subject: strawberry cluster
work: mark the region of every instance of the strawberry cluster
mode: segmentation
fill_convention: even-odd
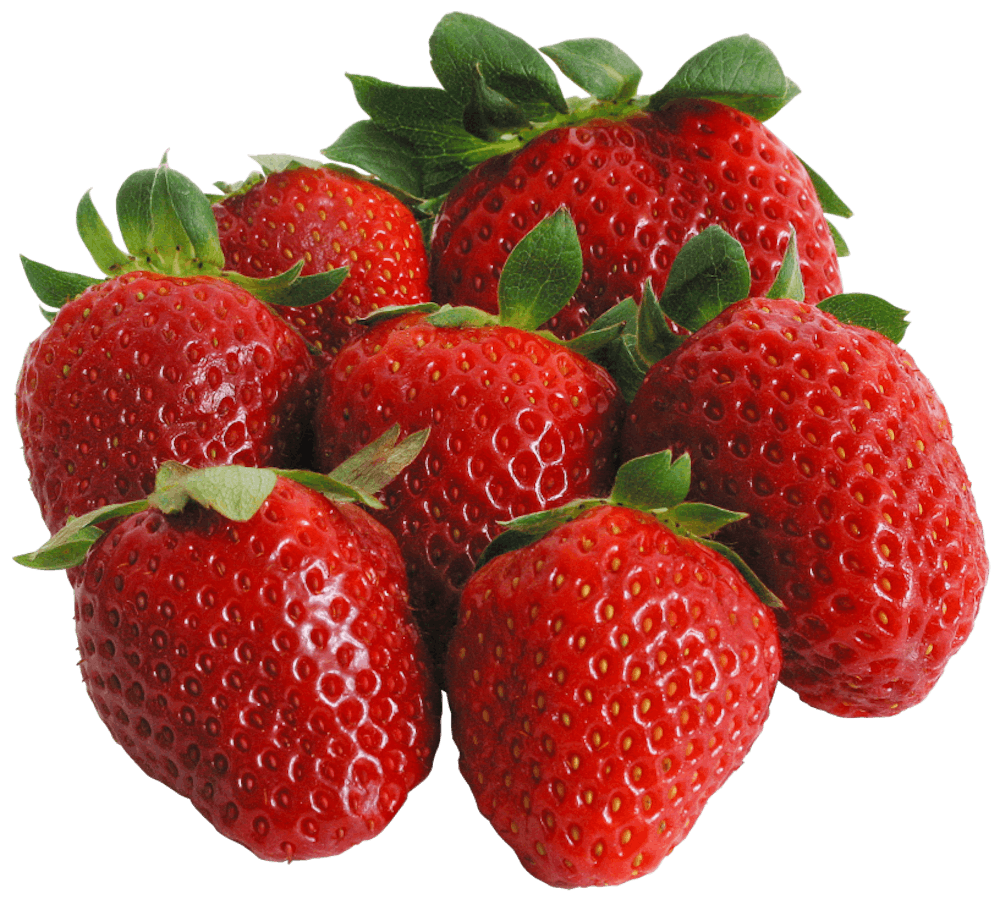
[[[453,13],[438,23],[429,47],[440,88],[412,88],[352,75],[358,102],[367,115],[323,152],[330,162],[291,157],[258,158],[262,172],[208,195],[164,162],[128,177],[117,197],[122,250],[86,195],[78,207],[79,232],[103,276],[95,279],[23,260],[50,326],[28,346],[15,394],[30,483],[52,538],[20,563],[70,571],[85,687],[108,730],[145,772],[187,797],[220,832],[270,861],[332,856],[381,832],[432,767],[446,692],[461,771],[481,812],[534,876],[557,887],[617,884],[650,872],[682,839],[761,733],[779,680],[815,708],[845,717],[891,716],[923,701],[973,626],[988,574],[982,528],[943,403],[903,349],[904,312],[869,294],[844,294],[837,259],[847,249],[828,216],[851,214],[831,188],[763,124],[798,92],[765,46],[746,36],[721,41],[686,63],[658,93],[636,96],[641,71],[620,49],[601,40],[570,41],[541,49],[589,97],[567,99],[539,51],[479,18]]]

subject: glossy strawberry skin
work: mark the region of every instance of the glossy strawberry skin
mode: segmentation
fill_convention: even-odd
[[[532,511],[558,506],[580,496],[602,495],[609,490],[616,465],[616,445],[625,402],[605,370],[547,339],[509,327],[436,327],[416,315],[375,326],[368,334],[342,348],[321,374],[315,431],[317,470],[328,471],[397,422],[405,435],[429,427],[431,433],[419,457],[382,491],[387,508],[375,514],[397,537],[409,565],[414,607],[435,659],[440,657],[453,620],[459,594],[483,549],[498,532],[498,522]]]
[[[303,167],[271,174],[244,193],[234,194],[213,205],[227,269],[253,277],[275,276],[303,259],[303,273],[309,275],[347,266],[351,273],[330,298],[315,304],[278,310],[310,343],[322,350],[334,351],[359,331],[356,320],[386,305],[420,304],[429,301],[427,257],[421,231],[408,208],[387,191],[363,179],[328,169]]]
[[[169,517],[151,509],[122,521],[93,548],[75,584],[77,631],[87,692],[112,735],[147,774],[187,797],[218,831],[267,860],[295,860],[336,854],[379,833],[430,769],[440,730],[440,694],[429,677],[425,652],[408,610],[405,568],[393,539],[365,511],[334,503],[282,478],[259,512],[246,523],[235,523],[199,506]]]
[[[233,464],[286,467],[298,464],[301,438],[311,418],[314,366],[304,341],[257,299],[227,281],[214,278],[174,278],[135,271],[97,285],[65,305],[47,330],[29,346],[16,386],[16,410],[31,486],[50,532],[59,529],[67,519],[106,504],[140,498],[151,492],[157,466],[169,458],[194,466]]]
[[[924,699],[972,628],[988,571],[982,531],[966,472],[955,448],[948,416],[934,389],[905,352],[878,333],[845,325],[818,309],[793,302],[753,299],[732,306],[650,370],[622,431],[625,456],[666,448],[693,456],[693,495],[751,515],[727,530],[727,538],[787,607],[778,613],[784,651],[783,680],[811,705],[842,716],[882,716],[899,712]]]
[[[648,514],[604,505],[523,549],[497,557],[474,575],[465,588],[447,662],[453,735],[460,754],[459,765],[481,811],[531,874],[551,885],[565,887],[618,884],[650,872],[685,837],[707,801],[740,764],[765,723],[780,668],[780,652],[774,617],[721,555],[673,534]]]
[[[743,244],[752,272],[751,293],[763,293],[775,278],[794,225],[808,302],[814,303],[841,290],[835,245],[810,177],[796,156],[759,121],[724,105],[702,100],[673,102],[656,113],[637,114],[618,121],[598,120],[548,131],[515,153],[493,158],[473,170],[450,194],[435,223],[431,249],[434,301],[444,305],[461,295],[463,302],[494,312],[500,270],[514,244],[542,218],[565,204],[576,222],[584,254],[584,277],[574,300],[552,323],[556,332],[563,337],[578,334],[598,315],[625,297],[640,298],[644,280],[651,279],[655,293],[662,293],[670,267],[681,245],[711,224],[720,225]]]

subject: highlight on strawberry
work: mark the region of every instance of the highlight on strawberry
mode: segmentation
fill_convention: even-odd
[[[750,514],[721,533],[786,606],[777,614],[784,655],[782,680],[812,706],[843,716],[888,716],[923,701],[971,630],[989,573],[982,526],[945,409],[929,380],[899,345],[906,327],[905,313],[881,299],[862,294],[839,295],[813,306],[803,301],[792,241],[781,276],[769,296],[746,296],[750,278],[740,245],[715,226],[687,244],[661,298],[646,294],[629,341],[620,342],[616,361],[630,389],[645,366],[649,369],[634,392],[623,431],[622,453],[627,458],[662,449],[692,456],[693,497]],[[692,332],[680,337],[665,321],[678,322]]]
[[[39,568],[74,568],[75,613],[83,676],[89,696],[113,738],[146,773],[187,798],[218,831],[263,859],[288,861],[334,855],[379,834],[404,804],[409,792],[428,775],[439,740],[441,701],[421,638],[409,610],[405,565],[394,538],[359,504],[377,507],[376,490],[418,452],[425,433],[400,438],[395,428],[331,475],[230,465],[196,469],[171,461],[158,468],[155,489],[147,498],[106,506],[72,520],[36,552],[16,558],[24,565]]]
[[[49,326],[27,349],[16,387],[16,414],[32,488],[49,531],[60,529],[68,517],[152,492],[156,467],[169,459],[195,466],[230,464],[287,467],[301,465],[302,439],[311,417],[314,363],[307,344],[269,306],[309,304],[328,295],[346,276],[346,268],[303,278],[301,260],[272,279],[253,279],[226,271],[210,202],[190,180],[168,167],[165,158],[157,168],[136,172],[125,181],[117,196],[118,222],[127,251],[118,248],[87,193],[77,208],[78,232],[104,277],[66,273],[22,257],[27,279],[42,302]]]
[[[746,34],[719,41],[684,63],[668,83],[648,96],[637,94],[642,70],[622,49],[602,39],[571,40],[537,50],[518,37],[476,16],[451,12],[439,22],[430,39],[430,63],[441,87],[404,87],[369,76],[350,75],[357,101],[369,118],[351,126],[323,152],[329,158],[381,176],[425,202],[424,210],[434,216],[431,249],[431,284],[434,300],[496,310],[498,277],[511,247],[541,219],[565,205],[576,223],[584,251],[584,275],[577,294],[551,326],[561,336],[575,336],[621,299],[637,296],[648,279],[659,294],[676,255],[687,239],[715,223],[739,240],[751,264],[753,294],[761,294],[774,280],[793,228],[798,235],[806,296],[811,303],[842,291],[837,257],[847,249],[827,215],[849,216],[851,211],[826,183],[763,124],[799,93],[767,46]],[[547,58],[589,96],[567,99]]]
[[[619,884],[650,873],[687,836],[708,800],[741,764],[763,727],[778,680],[782,654],[771,604],[778,604],[735,555],[707,537],[742,515],[685,499],[691,478],[691,460],[665,451],[624,463],[607,499],[590,499],[511,521],[486,551],[480,566],[465,587],[447,660],[447,681],[459,766],[479,809],[532,875],[559,888]]]

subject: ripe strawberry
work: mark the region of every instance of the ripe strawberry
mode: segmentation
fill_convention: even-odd
[[[462,312],[445,309],[431,315],[407,314],[372,326],[364,335],[344,346],[321,372],[315,429],[315,468],[326,472],[395,422],[407,433],[431,426],[431,436],[419,457],[384,489],[385,508],[376,515],[397,537],[408,563],[415,612],[435,659],[442,655],[460,592],[481,553],[505,519],[606,491],[614,474],[619,424],[625,409],[619,390],[605,371],[576,352],[532,330],[490,320],[476,310],[474,323],[464,322]],[[564,218],[561,223],[572,239],[572,224]],[[543,310],[534,323],[547,317]]]
[[[357,320],[384,306],[429,302],[426,255],[422,234],[411,211],[393,195],[370,180],[318,165],[283,164],[262,158],[265,174],[213,204],[227,268],[256,278],[279,275],[297,261],[304,260],[303,274],[316,274],[341,267],[350,267],[350,274],[332,295],[314,304],[278,310],[311,343],[322,350],[333,351],[358,332]]]
[[[591,98],[565,100],[547,63],[523,41],[475,17],[455,14],[444,17],[431,41],[432,64],[445,90],[439,95],[420,95],[415,91],[355,77],[355,91],[381,143],[387,136],[409,145],[409,155],[435,175],[443,169],[441,147],[447,136],[458,149],[451,176],[432,181],[424,192],[449,192],[434,223],[431,247],[431,287],[436,303],[447,304],[460,297],[461,303],[496,311],[498,276],[513,245],[542,218],[565,205],[577,225],[584,252],[584,278],[572,302],[553,322],[552,329],[562,337],[579,335],[596,317],[626,297],[637,297],[648,279],[658,295],[681,245],[713,223],[721,226],[741,242],[751,262],[755,292],[763,292],[774,280],[793,229],[799,238],[807,300],[815,302],[840,291],[837,239],[824,212],[851,213],[763,123],[797,92],[767,48],[746,36],[720,42],[690,60],[663,89],[648,97],[635,97],[641,71],[619,48],[601,41],[572,41],[543,49],[573,81],[592,93]],[[357,128],[341,150],[336,143],[326,153],[356,161]],[[441,140],[435,143],[426,138],[432,111],[439,115]],[[461,142],[452,135],[462,124],[468,130]]]
[[[74,574],[75,610],[83,676],[89,696],[112,736],[144,771],[188,799],[219,832],[267,860],[294,860],[334,855],[379,834],[430,770],[440,731],[440,693],[431,679],[426,654],[408,609],[405,567],[395,541],[367,512],[349,502],[338,502],[274,472],[223,465],[162,480],[170,464],[158,478],[158,492],[149,500],[97,514],[118,517],[111,531],[100,536]],[[60,540],[73,545],[77,530],[94,531],[85,515]],[[43,552],[63,566],[58,547]],[[38,553],[20,561],[37,565]]]
[[[924,699],[972,627],[988,573],[982,529],[943,403],[911,358],[886,336],[795,300],[751,298],[732,305],[651,368],[632,404],[623,439],[624,454],[630,456],[666,448],[691,454],[696,497],[750,513],[750,519],[727,529],[728,539],[785,605],[778,615],[784,653],[783,680],[811,705],[842,716],[881,716],[899,712]]]
[[[780,668],[780,650],[773,616],[727,557],[682,533],[676,522],[681,510],[658,514],[590,500],[592,508],[527,545],[491,559],[466,585],[447,661],[449,698],[460,767],[480,810],[530,873],[552,886],[616,885],[649,872],[686,836],[709,798],[742,762],[764,725]]]
[[[17,383],[16,412],[32,487],[49,530],[95,507],[149,493],[157,466],[168,458],[193,465],[232,464],[290,466],[297,464],[301,439],[311,419],[314,365],[306,343],[258,297],[223,277],[213,265],[222,257],[212,232],[185,249],[179,235],[198,235],[198,227],[215,228],[208,201],[179,175],[163,167],[133,175],[119,196],[150,216],[137,226],[123,216],[122,231],[131,245],[131,255],[101,246],[101,222],[86,196],[80,207],[82,235],[109,278],[104,280],[64,274],[25,260],[26,273],[41,297],[56,310],[50,325],[28,348]],[[203,202],[185,210],[185,197]],[[168,247],[169,257],[158,254],[158,247]],[[143,240],[154,247],[144,253]]]

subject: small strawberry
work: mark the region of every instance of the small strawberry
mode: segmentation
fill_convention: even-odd
[[[122,231],[131,253],[118,251],[86,195],[78,210],[82,237],[109,278],[101,280],[59,272],[25,259],[26,274],[39,295],[53,310],[50,326],[29,346],[16,385],[16,413],[31,485],[50,531],[92,508],[150,493],[157,466],[168,458],[197,466],[227,464],[291,466],[297,464],[302,439],[311,418],[314,366],[307,344],[260,299],[283,300],[288,294],[325,292],[343,273],[296,282],[295,273],[267,283],[239,278],[251,291],[221,276],[221,256],[209,203],[191,183],[165,166],[130,176],[118,196]]]
[[[530,873],[550,885],[565,887],[618,884],[651,872],[688,833],[709,799],[741,763],[763,727],[780,670],[780,651],[774,618],[742,573],[717,545],[702,542],[682,529],[687,519],[710,531],[734,515],[682,503],[690,462],[656,455],[624,464],[609,499],[581,501],[566,510],[518,520],[496,542],[500,552],[472,576],[465,588],[447,661],[449,700],[460,767],[480,810]]]
[[[408,561],[415,609],[433,655],[442,654],[462,586],[502,520],[608,490],[613,476],[619,425],[625,407],[618,389],[605,370],[570,348],[534,331],[568,297],[579,278],[579,246],[565,212],[546,221],[515,251],[505,275],[499,321],[476,310],[443,309],[431,314],[407,314],[371,326],[367,333],[343,347],[322,371],[315,429],[317,469],[327,471],[397,421],[406,432],[432,427],[432,435],[419,457],[384,490],[385,509],[376,516],[395,534]],[[559,270],[560,241],[569,240],[570,275],[561,291],[550,278]]]
[[[426,303],[430,298],[427,282],[427,258],[422,234],[411,211],[390,192],[368,179],[316,163],[283,158],[258,158],[265,172],[233,190],[213,205],[227,268],[252,277],[276,276],[301,259],[304,274],[316,274],[344,266],[350,269],[349,277],[328,297],[314,304],[278,310],[308,341],[321,350],[334,351],[358,332],[357,320],[384,306]]]
[[[617,47],[601,40],[571,41],[542,49],[568,77],[592,94],[591,98],[564,100],[551,69],[537,52],[515,37],[473,16],[454,14],[444,17],[431,39],[431,62],[444,91],[409,89],[354,77],[359,103],[372,118],[366,130],[383,143],[387,135],[407,147],[411,158],[426,165],[424,193],[448,191],[434,223],[431,247],[431,287],[436,302],[472,305],[496,312],[497,280],[511,247],[542,218],[564,205],[575,220],[584,250],[584,277],[572,302],[552,323],[558,336],[577,336],[592,320],[624,298],[637,296],[647,279],[659,293],[683,242],[715,223],[741,242],[751,263],[755,292],[764,292],[775,277],[792,231],[799,237],[807,299],[812,303],[840,291],[837,238],[824,213],[851,214],[847,207],[762,123],[798,93],[767,48],[747,36],[721,41],[691,59],[663,89],[648,97],[635,96],[642,71]],[[343,160],[357,160],[357,128],[326,152]],[[457,154],[444,178],[441,148],[449,137]],[[428,119],[440,127],[430,141]]]
[[[26,565],[49,568],[78,564],[74,580],[81,667],[89,696],[112,736],[147,774],[184,796],[223,835],[242,844],[262,859],[287,861],[334,855],[379,834],[430,770],[440,731],[440,693],[431,679],[425,651],[408,609],[405,567],[397,546],[387,531],[353,501],[370,499],[369,493],[353,493],[336,479],[297,475],[319,489],[309,489],[285,474],[230,465],[194,470],[170,462],[158,471],[156,491],[147,499],[110,507],[72,521],[41,550],[18,559]],[[110,517],[116,524],[104,535],[95,523]]]
[[[786,606],[778,615],[784,653],[782,680],[813,706],[842,716],[882,716],[900,712],[924,699],[972,628],[988,572],[982,528],[945,408],[929,381],[897,343],[905,326],[896,310],[871,296],[840,296],[817,307],[785,298],[749,298],[733,303],[651,367],[632,403],[623,434],[623,454],[635,457],[661,448],[691,454],[696,498],[750,513],[749,519],[726,529],[726,538]]]

